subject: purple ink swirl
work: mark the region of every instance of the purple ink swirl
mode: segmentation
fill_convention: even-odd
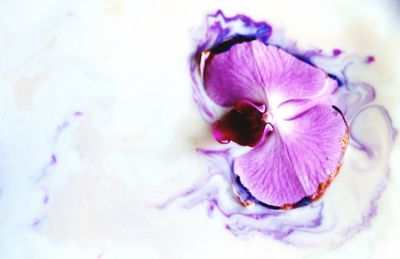
[[[340,245],[361,231],[368,228],[378,212],[380,198],[388,182],[390,171],[388,163],[392,145],[397,135],[397,130],[393,128],[390,116],[384,107],[375,103],[375,92],[373,86],[352,79],[347,72],[349,67],[366,65],[365,60],[370,63],[376,60],[372,56],[365,58],[345,55],[342,50],[335,49],[329,54],[324,54],[322,50],[299,50],[294,41],[287,40],[280,35],[274,34],[271,26],[265,22],[256,22],[244,15],[237,15],[233,17],[225,17],[221,10],[215,13],[207,16],[205,32],[190,58],[190,72],[193,83],[193,97],[205,121],[211,123],[225,111],[215,104],[207,95],[202,86],[199,57],[200,53],[224,42],[240,38],[257,39],[267,44],[277,46],[304,61],[325,71],[340,86],[334,95],[334,103],[343,113],[351,129],[349,150],[345,157],[341,172],[323,198],[317,202],[310,204],[305,200],[303,205],[307,206],[288,211],[275,210],[249,202],[248,193],[232,172],[233,159],[239,151],[233,146],[220,150],[210,150],[204,147],[198,149],[199,154],[204,157],[209,166],[208,172],[194,186],[170,199],[158,208],[164,208],[172,203],[178,204],[187,209],[197,206],[206,206],[209,216],[221,219],[223,226],[235,236],[264,235],[296,246],[317,247],[332,247]]]

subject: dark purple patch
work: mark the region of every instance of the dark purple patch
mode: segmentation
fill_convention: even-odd
[[[340,55],[341,53],[342,55],[342,50],[338,49],[333,49],[332,54],[333,52],[333,56],[335,56],[335,57]]]
[[[340,87],[344,85],[345,84],[341,81],[343,80],[340,80],[338,76],[328,73],[327,76],[328,74],[328,78],[329,77],[337,82],[339,88]]]
[[[265,22],[257,22],[253,20],[249,17],[245,15],[239,14],[235,16],[231,17],[227,17],[223,14],[222,10],[218,10],[215,14],[208,15],[209,18],[215,18],[221,16],[225,22],[229,23],[230,22],[234,22],[240,20],[247,27],[256,28],[256,32],[252,34],[248,34],[247,36],[255,37],[263,42],[267,42],[272,33],[272,27]],[[222,28],[221,24],[217,23],[209,29],[215,30],[219,30],[219,36],[216,42],[217,44],[223,41],[228,40],[224,37],[229,34],[230,30]]]
[[[245,42],[249,42],[256,39],[256,38],[252,36],[236,35],[231,39],[220,44],[210,49],[213,54],[218,54],[229,50],[230,48],[236,44]]]
[[[367,59],[367,63],[369,64],[374,62],[375,61],[375,57],[373,56],[368,56]]]

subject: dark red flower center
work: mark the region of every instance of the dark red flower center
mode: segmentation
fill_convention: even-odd
[[[242,100],[237,102],[232,110],[222,116],[222,118],[213,124],[212,128],[215,139],[221,143],[225,144],[231,141],[241,145],[253,147],[257,145],[262,137],[263,137],[266,125],[266,114],[264,104],[260,107],[248,101]]]

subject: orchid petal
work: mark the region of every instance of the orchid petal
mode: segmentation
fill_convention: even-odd
[[[242,183],[256,199],[268,205],[279,206],[295,203],[307,196],[317,195],[323,185],[329,182],[330,178],[335,176],[341,164],[344,151],[347,145],[348,135],[348,127],[342,115],[338,110],[327,105],[317,105],[292,120],[282,121],[276,126],[274,132],[270,133],[260,145],[235,160],[234,165],[234,173],[240,177]]]
[[[298,59],[294,56],[277,47],[271,45],[267,45],[255,39],[254,41],[237,44],[233,46],[228,50],[219,54],[208,53],[204,68],[204,83],[206,91],[209,96],[213,101],[222,106],[233,106],[237,101],[245,99],[257,103],[265,103],[273,109],[277,107],[282,103],[292,99],[313,99],[331,94],[337,87],[336,82],[328,77],[325,72]]]

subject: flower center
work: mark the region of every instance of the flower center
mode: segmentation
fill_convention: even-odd
[[[225,144],[232,141],[240,145],[254,147],[263,139],[267,131],[273,130],[268,122],[267,124],[268,116],[265,105],[257,105],[245,100],[239,100],[235,105],[233,109],[220,118],[222,119],[215,122],[212,126],[213,135],[218,142]]]

